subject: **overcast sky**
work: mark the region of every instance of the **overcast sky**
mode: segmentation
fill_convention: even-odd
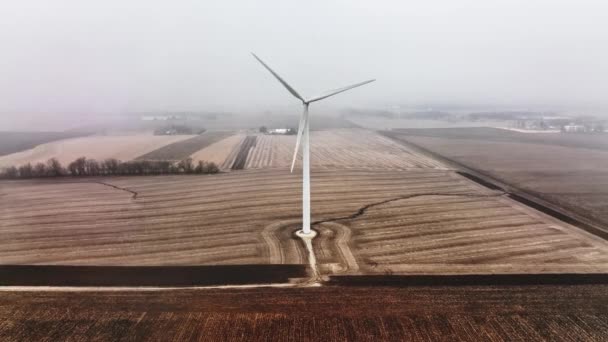
[[[201,1],[120,1],[5,0],[0,5],[0,113],[96,113],[159,110],[216,110],[235,111],[297,105],[296,101],[250,56],[253,50],[302,93],[308,95],[370,78],[376,78],[378,82],[326,100],[332,106],[382,106],[398,104],[492,104],[519,107],[530,106],[608,108],[608,2],[579,0],[425,1]]]

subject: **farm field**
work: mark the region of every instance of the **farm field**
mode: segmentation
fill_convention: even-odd
[[[64,180],[5,181],[1,183],[0,231],[4,234],[0,244],[0,264],[124,265],[219,265],[242,264],[306,264],[306,254],[293,235],[299,221],[301,204],[300,174],[278,169],[261,169],[202,176],[123,177]],[[405,170],[344,169],[340,170],[312,169],[312,218],[321,235],[314,242],[319,271],[322,275],[359,274],[483,273],[605,272],[608,267],[608,242],[522,206],[496,192],[484,188],[449,170],[421,168]]]
[[[311,143],[311,164],[313,168],[337,169],[352,168],[387,169],[434,168],[443,168],[441,163],[417,153],[406,147],[372,131],[361,129],[336,129],[332,130],[312,131],[310,139]],[[255,146],[251,149],[245,168],[290,168],[297,136],[267,135],[259,135]],[[295,166],[301,165],[299,159]]]
[[[464,127],[462,128],[446,128],[424,129],[397,129],[393,131],[410,136],[416,136],[439,137],[453,139],[469,139],[500,142],[527,143],[568,147],[601,150],[608,151],[608,134],[573,134],[551,133],[523,133],[511,130],[487,127]]]
[[[485,174],[505,183],[518,188],[576,214],[580,215],[604,227],[608,226],[608,185],[608,151],[604,150],[604,145],[608,140],[608,135],[594,135],[558,134],[558,137],[546,138],[554,134],[533,134],[504,131],[502,135],[494,136],[494,130],[486,131],[479,129],[466,129],[462,131],[456,130],[411,130],[387,133],[394,137],[416,145]],[[561,142],[554,144],[547,140],[560,138]],[[597,140],[593,148],[586,147]]]
[[[54,141],[88,135],[88,133],[71,131],[67,132],[27,132],[5,131],[0,131],[0,156],[6,155],[31,149],[38,145],[48,143]]]
[[[443,168],[441,163],[412,152],[407,148],[384,137],[372,131],[361,129],[332,129],[311,132],[311,161],[314,168],[362,168],[385,169],[405,169],[423,167]],[[269,135],[253,133],[248,134],[241,133],[221,140],[191,155],[194,161],[201,160],[212,161],[219,165],[222,170],[239,169],[282,168],[290,168],[296,139],[296,135]]]
[[[243,141],[240,146],[238,152],[235,157],[231,169],[236,170],[240,170],[244,169],[249,158],[250,153],[252,149],[257,145],[258,135],[248,135]]]
[[[311,288],[283,289],[276,288],[204,290],[85,292],[3,292],[0,298],[0,335],[4,341],[63,340],[234,340],[265,341],[309,340],[314,341],[427,341],[431,340],[546,341],[605,341],[608,337],[608,289],[607,285],[529,286],[503,286],[372,287],[341,287],[331,286]]]
[[[355,116],[351,115],[346,117],[348,121],[352,122],[360,127],[377,130],[404,129],[432,129],[455,128],[464,127],[468,128],[475,127],[500,127],[507,126],[508,123],[504,121],[491,121],[487,120],[483,121],[457,120],[439,120],[424,119],[402,118],[389,118],[378,116]]]
[[[167,144],[140,156],[135,159],[143,160],[168,160],[177,161],[185,159],[200,150],[206,147],[230,136],[234,133],[226,131],[216,131],[214,132],[206,132],[202,134],[185,139],[179,140],[173,143]]]
[[[149,134],[134,134],[132,135],[100,136],[91,136],[67,139],[43,144],[24,151],[10,154],[0,157],[0,167],[17,166],[29,163],[36,163],[40,162],[44,163],[51,158],[57,158],[64,166],[78,158],[83,156],[91,159],[102,160],[109,158],[113,158],[124,161],[131,160],[139,156],[158,149],[166,145],[175,143],[193,137],[187,135],[165,136],[156,136]]]
[[[218,165],[222,169],[230,169],[233,163],[241,143],[245,139],[246,135],[241,133],[238,133],[220,140],[201,149],[190,156],[194,162],[203,161],[212,162]]]

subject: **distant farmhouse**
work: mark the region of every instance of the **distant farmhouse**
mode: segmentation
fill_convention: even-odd
[[[565,133],[601,133],[605,132],[605,126],[604,122],[600,121],[584,121],[581,123],[570,123],[567,125],[562,126],[561,131]]]
[[[182,118],[181,117],[174,115],[142,115],[141,118],[142,121],[162,121],[175,120],[179,120]]]
[[[515,128],[527,130],[558,130],[565,125],[572,121],[572,117],[560,116],[555,116],[545,115],[539,114],[541,115],[522,115],[518,117],[514,120],[514,124]]]
[[[577,117],[559,116],[543,116],[539,117],[520,117],[515,120],[514,123],[515,128],[527,130],[545,130],[549,131],[558,130],[564,133],[601,133],[605,131],[605,121],[592,117],[587,117],[581,116]]]
[[[582,133],[586,132],[586,130],[585,126],[581,125],[571,124],[567,124],[569,125],[564,125],[562,128],[562,132],[569,133]]]
[[[218,115],[222,115],[226,116],[230,113],[212,112],[187,112],[178,111],[174,112],[162,112],[156,113],[152,112],[140,113],[131,113],[127,115],[134,115],[139,116],[140,120],[145,121],[176,121],[199,120],[213,120],[217,119]]]
[[[289,135],[296,134],[296,133],[295,129],[291,128],[274,128],[270,129],[265,126],[261,126],[259,129],[259,132],[262,133],[270,135]]]

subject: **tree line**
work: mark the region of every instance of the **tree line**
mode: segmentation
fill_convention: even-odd
[[[29,163],[18,167],[12,166],[0,170],[0,178],[5,179],[16,179],[73,176],[113,176],[146,175],[185,174],[212,174],[220,172],[219,168],[215,163],[211,162],[200,161],[196,163],[190,158],[185,159],[176,163],[171,161],[136,160],[125,162],[111,158],[99,162],[94,159],[88,159],[85,157],[80,157],[65,167],[55,158],[51,158],[45,163],[37,163],[33,165]]]

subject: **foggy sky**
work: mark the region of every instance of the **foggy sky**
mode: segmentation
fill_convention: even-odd
[[[252,50],[273,67],[305,96],[375,77],[377,82],[327,100],[322,106],[372,106],[433,104],[531,106],[608,109],[608,6],[606,1],[512,0],[488,1],[150,1],[105,0],[101,1],[3,1],[0,7],[0,115],[9,116],[18,113],[110,113],[129,111],[181,110],[209,110],[240,111],[278,107],[298,108],[297,103],[249,54]]]

